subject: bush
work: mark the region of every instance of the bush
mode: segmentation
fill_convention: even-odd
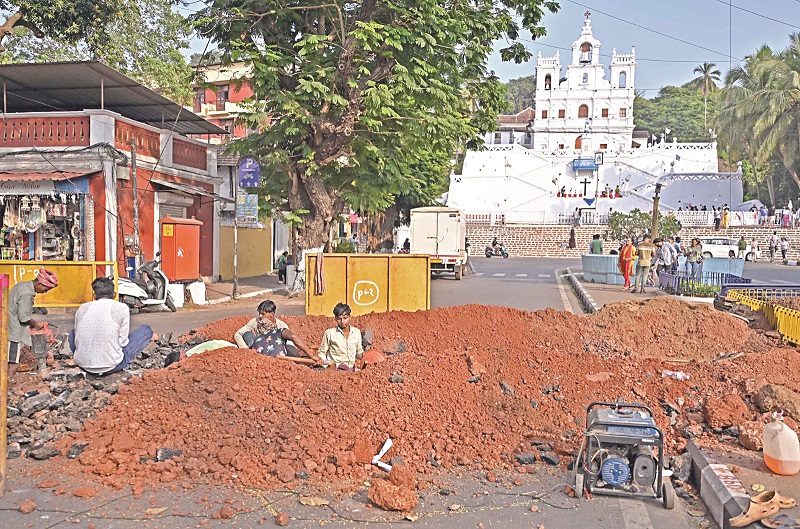
[[[348,241],[343,241],[338,244],[335,249],[333,253],[355,253],[355,246],[352,242]]]
[[[708,285],[695,281],[690,281],[684,288],[682,294],[687,296],[700,297],[714,297],[715,294],[721,292],[721,287],[712,285]]]

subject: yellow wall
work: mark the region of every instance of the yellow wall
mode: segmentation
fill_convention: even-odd
[[[240,227],[238,231],[238,278],[255,277],[269,272],[273,269],[272,242],[271,229],[244,228]],[[221,226],[219,247],[220,255],[220,275],[222,280],[231,280],[233,276],[233,249],[234,227]]]

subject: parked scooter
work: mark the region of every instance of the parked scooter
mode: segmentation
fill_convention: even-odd
[[[490,258],[493,256],[501,256],[504,258],[509,258],[509,253],[505,248],[502,242],[498,242],[496,246],[487,245],[485,248],[485,257]]]
[[[118,292],[120,301],[124,303],[134,310],[138,310],[144,307],[166,305],[173,313],[177,310],[168,289],[169,280],[159,267],[161,261],[154,260],[145,262],[138,270],[136,278],[120,277],[118,281]],[[160,252],[155,255],[160,257]]]

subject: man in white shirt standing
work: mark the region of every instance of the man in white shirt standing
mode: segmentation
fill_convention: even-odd
[[[69,333],[69,344],[74,354],[73,359],[78,367],[89,373],[104,375],[118,372],[130,366],[138,354],[142,352],[153,337],[153,331],[149,326],[145,325],[139,327],[129,334],[130,316],[128,307],[124,304],[114,300],[114,281],[109,278],[97,278],[92,283],[95,300],[81,305],[76,313],[75,320],[75,329]]]

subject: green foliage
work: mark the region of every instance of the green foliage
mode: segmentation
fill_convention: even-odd
[[[696,281],[688,281],[688,284],[684,285],[682,294],[688,296],[709,298],[720,292],[721,292],[721,287],[713,285],[709,285]]]
[[[191,100],[190,83],[193,71],[180,51],[188,47],[187,41],[191,31],[188,21],[174,9],[174,0],[119,0],[120,12],[108,20],[102,37],[92,33],[82,40],[66,46],[64,35],[57,33],[40,38],[26,28],[18,28],[6,41],[7,50],[0,55],[1,62],[12,63],[98,60],[125,73],[146,86],[179,103],[186,104]]]
[[[730,71],[725,80],[725,87],[722,92],[720,112],[717,120],[721,142],[730,156],[750,157],[756,168],[765,167],[767,174],[765,179],[772,204],[783,205],[787,199],[795,197],[800,189],[800,81],[800,34],[792,34],[788,48],[777,53],[765,45]],[[784,195],[778,191],[785,188]],[[777,162],[783,166],[782,171]]]
[[[643,212],[637,208],[627,213],[615,211],[609,215],[608,228],[605,232],[604,239],[614,241],[624,241],[627,237],[640,240],[644,234],[650,234],[652,226],[652,212]],[[680,229],[680,225],[676,218],[672,215],[664,216],[659,213],[659,228],[658,237],[665,237],[673,236],[679,233]]]
[[[454,154],[461,149],[479,146],[481,134],[495,129],[497,113],[505,111],[504,86],[487,65],[495,41],[509,44],[499,52],[504,60],[525,61],[532,57],[518,39],[546,34],[539,24],[546,10],[556,13],[558,4],[545,0],[478,0],[466,3],[445,3],[428,0],[379,0],[338,4],[298,0],[290,4],[273,0],[210,0],[195,18],[199,30],[215,43],[225,61],[244,61],[252,65],[252,85],[255,95],[242,119],[254,128],[271,119],[271,126],[231,146],[232,151],[256,153],[263,162],[264,190],[276,208],[306,209],[302,230],[304,244],[311,247],[324,244],[329,226],[346,205],[366,213],[385,209],[403,195],[428,204],[446,186]]]
[[[123,0],[0,0],[0,11],[7,14],[19,14],[23,18],[16,23],[16,27],[24,27],[35,28],[35,32],[72,44],[79,42],[100,43],[109,37],[108,24],[123,12],[124,8]]]
[[[535,100],[536,82],[535,75],[531,75],[510,80],[506,85],[506,90],[505,99],[512,107],[512,112],[517,113],[529,107],[533,108]]]
[[[634,101],[634,119],[637,129],[646,130],[653,134],[660,135],[667,128],[671,129],[670,137],[676,138],[681,142],[695,142],[710,141],[710,135],[704,124],[704,95],[695,88],[685,87],[666,86],[661,89],[656,97],[652,99],[647,99],[637,95]],[[716,100],[713,95],[709,95],[707,104],[709,117],[716,113]]]
[[[334,253],[355,253],[356,251],[355,244],[349,241],[343,241],[339,242],[334,251]]]
[[[310,211],[301,209],[293,212],[284,213],[282,218],[282,222],[291,228],[292,227],[298,228],[302,226],[303,220],[303,216]]]

